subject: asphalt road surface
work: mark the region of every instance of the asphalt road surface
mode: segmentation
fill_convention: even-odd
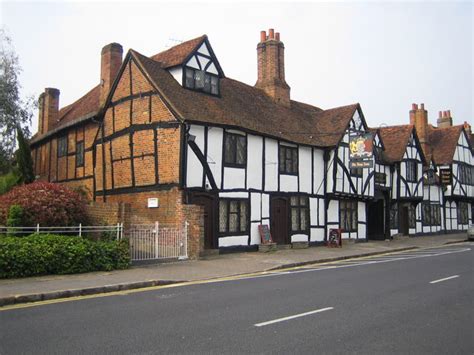
[[[295,269],[237,279],[232,278],[210,283],[203,283],[71,300],[22,308],[0,308],[0,354],[81,354],[226,353],[271,353],[292,354],[296,353],[423,354],[474,354],[474,243],[463,243],[436,249],[409,252]]]

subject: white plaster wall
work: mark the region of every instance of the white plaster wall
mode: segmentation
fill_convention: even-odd
[[[300,185],[299,187],[301,192],[311,193],[311,179],[312,175],[311,168],[312,164],[311,162],[312,156],[311,151],[312,149],[308,147],[303,147],[299,146],[299,178]]]
[[[262,194],[262,204],[261,202],[262,210],[261,214],[262,213],[261,217],[262,219],[271,217],[270,216],[270,201],[269,194]]]
[[[212,173],[217,186],[219,189],[221,186],[222,162],[222,155],[223,133],[223,129],[216,127],[210,127],[208,130],[208,138],[207,157],[207,161],[210,169]]]
[[[224,167],[224,189],[243,188],[245,188],[245,169],[243,168],[236,168]]]
[[[296,234],[291,236],[291,242],[308,242],[308,236],[304,234]]]
[[[178,83],[182,86],[182,77],[183,73],[182,72],[182,68],[180,67],[176,67],[169,70],[168,70],[169,72]]]
[[[250,194],[251,212],[251,221],[254,221],[261,220],[261,194],[259,193],[252,193]]]
[[[278,142],[272,139],[265,138],[265,191],[277,191],[278,187]]]
[[[311,234],[310,241],[313,242],[319,242],[324,241],[324,228],[311,228]]]
[[[251,230],[250,228],[251,237],[250,244],[252,245],[256,245],[260,244],[260,236],[259,232],[258,227],[260,223],[251,223]]]
[[[358,221],[365,222],[366,222],[366,206],[365,202],[358,202]],[[366,225],[364,224],[360,224],[359,222],[358,227],[358,233],[357,238],[360,239],[365,239],[366,237]]]
[[[334,160],[334,150],[331,150],[329,154],[329,161],[328,165],[326,182],[327,186],[327,192],[333,192],[334,187],[333,184],[333,168],[335,163]]]
[[[297,192],[298,190],[298,177],[293,175],[288,175],[280,174],[280,191],[287,192]]]
[[[201,163],[195,154],[188,145],[187,164],[186,183],[187,187],[202,187],[203,168]],[[189,133],[195,136],[195,142],[202,152],[204,152],[204,127],[200,126],[192,125]]]
[[[224,237],[219,238],[219,247],[240,246],[244,246],[248,245],[248,237],[249,236],[245,235],[244,236],[240,236]]]
[[[247,135],[247,157],[247,188],[249,189],[253,188],[258,189],[262,189],[262,165],[263,143],[263,138],[258,136],[251,135]]]
[[[335,222],[339,223],[339,201],[337,200],[330,200],[329,202],[328,211],[327,209],[328,217],[327,215],[328,222]]]
[[[219,197],[222,198],[247,198],[249,197],[249,193],[247,192],[219,192]]]
[[[318,205],[318,199],[316,198],[311,198],[309,199],[310,209],[310,224],[313,225],[318,225],[318,209],[317,211]]]
[[[192,57],[186,64],[187,66],[197,69],[199,69],[199,66],[195,57],[196,56],[192,56]]]
[[[318,149],[314,149],[313,157],[314,161],[313,165],[314,173],[313,171],[314,177],[314,193],[316,194],[323,195],[324,193],[324,178],[325,174],[324,169],[324,153],[323,151]]]
[[[199,47],[198,52],[199,53],[204,54],[208,56],[210,56],[209,50],[208,49],[206,43],[204,43]]]

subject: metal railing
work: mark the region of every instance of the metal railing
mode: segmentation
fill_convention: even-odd
[[[131,225],[130,229],[125,232],[125,237],[129,239],[131,258],[134,261],[166,259],[174,259],[183,260],[188,258],[187,247],[187,236],[188,224],[186,221],[182,227],[173,227],[162,225],[155,221],[155,224],[147,225]]]
[[[4,226],[0,226],[0,235],[4,234],[7,235],[27,235],[36,233],[43,234],[50,234],[73,235],[82,236],[94,234],[99,235],[108,234],[115,237],[115,239],[120,240],[123,238],[123,223],[118,223],[115,225],[87,226],[80,224],[76,226],[56,226],[50,227],[37,225],[35,226],[8,227]]]

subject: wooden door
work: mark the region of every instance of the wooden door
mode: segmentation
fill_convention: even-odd
[[[289,222],[288,199],[280,197],[276,197],[271,199],[271,204],[270,219],[271,223],[270,228],[272,237],[275,243],[280,244],[289,244]]]
[[[191,203],[194,204],[200,205],[204,207],[204,249],[217,249],[218,246],[215,229],[216,229],[215,216],[216,216],[215,211],[214,205],[215,200],[212,196],[204,195],[195,195],[191,197]]]
[[[368,239],[375,240],[381,240],[385,239],[384,216],[384,200],[380,199],[369,204],[368,207],[368,217],[367,215],[368,228],[367,233]]]
[[[408,207],[404,206],[400,206],[399,213],[399,232],[403,234],[404,235],[408,235],[409,233],[408,214]]]

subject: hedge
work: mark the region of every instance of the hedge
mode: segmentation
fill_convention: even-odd
[[[9,278],[55,274],[66,274],[96,271],[109,271],[115,269],[127,269],[130,264],[129,247],[127,241],[93,241],[77,236],[67,236],[47,234],[33,234],[24,238],[6,237],[0,237],[0,278]]]

